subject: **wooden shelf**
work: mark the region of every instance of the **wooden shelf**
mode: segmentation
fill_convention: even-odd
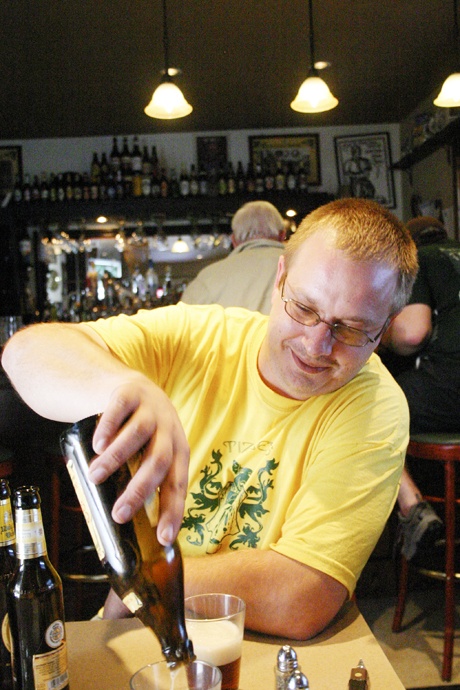
[[[401,170],[407,170],[417,163],[425,159],[441,147],[445,145],[451,145],[458,146],[460,143],[460,118],[456,118],[440,131],[435,134],[391,166],[392,169]]]
[[[204,218],[217,219],[227,216],[231,217],[243,203],[257,199],[265,199],[275,205],[283,216],[289,208],[295,208],[300,218],[312,210],[332,200],[333,196],[326,193],[310,192],[305,194],[278,193],[259,197],[239,194],[217,197],[202,197],[166,198],[153,199],[149,198],[136,198],[124,200],[77,202],[33,202],[26,204],[10,205],[3,213],[17,223],[35,225],[45,227],[54,223],[65,225],[75,222],[92,222],[101,214],[113,219],[123,219],[127,221],[139,220],[143,221],[154,220],[158,217],[168,219],[200,219]]]

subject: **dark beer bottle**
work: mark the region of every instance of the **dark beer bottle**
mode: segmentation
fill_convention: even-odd
[[[8,584],[15,567],[15,536],[9,485],[7,479],[0,479],[0,606],[1,626],[0,649],[0,690],[12,690],[13,684],[11,661],[11,645],[7,612],[7,596]]]
[[[48,558],[40,505],[40,497],[38,487],[21,487],[14,492],[13,500],[15,511],[16,543],[16,565],[8,587],[8,610],[11,634],[13,678],[15,690],[35,690],[46,687],[55,690],[69,689],[63,594],[61,579]]]
[[[111,517],[111,510],[117,498],[123,491],[136,468],[139,457],[133,459],[114,473],[103,483],[96,485],[88,477],[89,465],[95,454],[92,448],[92,440],[98,418],[94,416],[76,423],[62,435],[61,444],[67,467],[101,562],[112,587],[132,613],[154,632],[160,642],[163,654],[170,665],[194,659],[192,642],[188,639],[185,625],[182,557],[177,542],[164,548],[157,540],[154,501],[140,510],[129,523],[117,524]]]

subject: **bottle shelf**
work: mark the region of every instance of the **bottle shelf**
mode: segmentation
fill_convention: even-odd
[[[442,146],[450,144],[458,148],[460,145],[460,118],[455,118],[441,130],[429,138],[398,161],[391,166],[394,170],[407,170],[417,163],[428,157]]]
[[[237,194],[213,197],[193,196],[173,198],[133,198],[121,200],[97,201],[44,202],[40,201],[16,204],[11,204],[7,210],[15,222],[22,224],[36,225],[44,227],[54,223],[66,226],[73,223],[94,222],[98,216],[103,215],[109,219],[131,221],[153,221],[157,218],[198,220],[203,218],[218,219],[225,215],[231,217],[242,204],[262,198],[274,204],[283,216],[290,208],[294,209],[300,219],[311,211],[333,199],[331,194],[319,192],[297,193],[279,192],[260,196]]]

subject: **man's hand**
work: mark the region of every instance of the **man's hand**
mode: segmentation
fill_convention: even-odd
[[[165,545],[171,543],[177,535],[182,518],[187,487],[189,448],[180,420],[170,400],[160,388],[147,379],[140,381],[136,375],[134,380],[121,385],[115,389],[99,422],[93,438],[94,451],[100,455],[91,463],[90,478],[97,483],[103,481],[138,451],[143,448],[143,462],[113,507],[112,516],[118,522],[123,523],[129,521],[150,495],[160,486],[160,518],[157,534],[159,541]]]

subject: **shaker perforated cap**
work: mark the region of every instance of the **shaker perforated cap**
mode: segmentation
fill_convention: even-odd
[[[284,672],[288,672],[293,671],[298,668],[298,664],[297,655],[294,649],[289,645],[284,645],[279,651],[277,657],[277,666],[280,671]]]
[[[299,669],[295,669],[289,678],[287,686],[287,690],[305,690],[309,688],[308,680],[304,673]]]

